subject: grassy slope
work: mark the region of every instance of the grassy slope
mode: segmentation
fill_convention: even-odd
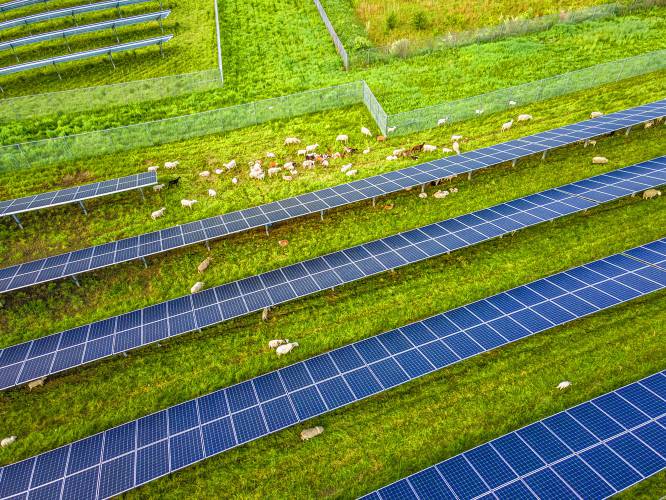
[[[59,80],[57,73],[52,67],[4,77],[1,83],[5,91],[4,97],[11,97],[135,80],[215,68],[217,64],[213,6],[213,1],[173,0],[164,4],[163,8],[172,10],[170,17],[164,21],[164,32],[176,35],[165,47],[165,58],[159,57],[159,50],[155,47],[114,55],[115,71],[110,63],[102,58],[59,65],[63,79]],[[9,40],[33,34],[62,29],[73,26],[71,18],[63,18],[25,27],[20,27],[1,32],[2,40]],[[17,53],[24,62],[67,53],[66,45],[59,40],[18,48]],[[70,38],[71,47],[73,52],[117,44],[112,31],[107,30]],[[157,24],[153,22],[131,27],[118,28],[121,43],[159,36],[161,32]],[[77,5],[82,3],[62,0],[55,0],[45,4],[47,9],[18,9],[10,13],[12,18],[39,12]],[[160,4],[156,1],[122,8],[122,16],[126,17],[160,10]],[[89,13],[79,17],[79,25],[112,19],[118,15],[115,10]],[[16,64],[11,51],[0,52],[0,67]]]
[[[663,198],[653,202],[632,199],[518,233],[513,237],[495,241],[277,308],[267,325],[254,315],[131,354],[128,358],[115,358],[56,378],[34,394],[20,389],[0,395],[0,434],[18,434],[16,445],[0,452],[0,462],[8,463],[164,407],[373,334],[664,235],[666,208]],[[296,437],[300,428],[282,432],[155,483],[130,495],[140,497],[214,496],[221,490],[228,496],[257,497],[351,496],[368,491],[481,442],[664,367],[664,293],[519,343],[315,421],[328,429],[324,437],[302,446]],[[552,154],[545,163],[536,159],[519,163],[518,168],[498,167],[475,177],[472,182],[456,181],[461,193],[443,201],[417,198],[415,192],[390,196],[394,210],[372,209],[366,204],[332,212],[322,224],[314,217],[278,226],[267,239],[257,231],[214,243],[215,262],[205,280],[212,285],[485,206],[662,154],[665,126],[601,141],[594,152],[612,158],[610,166],[590,167],[590,150],[568,148]],[[3,346],[184,293],[196,277],[193,269],[206,253],[198,247],[155,258],[147,271],[133,263],[85,276],[82,290],[61,282],[8,296],[0,315]],[[512,137],[583,118],[589,108],[618,109],[649,99],[665,82],[659,81],[638,89],[622,88],[602,95],[591,93],[525,108],[537,118],[529,126],[511,131]],[[154,158],[169,159],[178,148],[188,171],[198,172],[209,152],[228,155],[273,148],[277,130],[265,126],[228,135],[216,141],[156,151]],[[317,173],[290,184],[241,182],[243,191],[221,197],[221,207],[245,207],[258,201],[341,181],[338,175]],[[100,238],[104,225],[127,225],[133,233],[146,228],[148,206],[135,212],[115,201],[98,203],[87,222],[92,229],[78,243]],[[355,130],[367,119],[361,112],[335,113],[282,128],[326,144],[339,129]],[[28,227],[51,245],[58,226],[67,234],[86,226],[67,208],[60,213],[33,218]],[[472,138],[466,149],[498,142],[497,125],[506,117],[496,116],[462,125],[457,129]],[[265,349],[266,340],[280,336],[297,339],[302,345],[287,361],[276,358]],[[395,167],[375,159],[361,169],[363,175]],[[574,390],[561,394],[553,388],[563,378],[574,380]],[[440,144],[451,131],[441,129],[422,136]],[[105,171],[106,158],[86,165],[93,172]],[[647,494],[663,489],[663,477],[652,480]],[[183,195],[201,184],[194,177],[183,188]],[[135,219],[112,223],[119,212]],[[284,237],[292,243],[284,250],[275,243]],[[270,479],[280,470],[279,489]],[[55,173],[44,171],[50,183]]]
[[[77,115],[67,115],[13,123],[0,127],[0,142],[6,144],[109,127],[191,112],[360,79],[366,80],[388,112],[393,113],[478,94],[588,66],[666,47],[666,8],[656,9],[651,13],[573,26],[560,26],[550,31],[484,45],[470,46],[346,73],[339,71],[340,62],[314,7],[307,4],[298,16],[298,0],[270,5],[264,0],[249,2],[225,3],[223,13],[225,88],[186,99],[158,104],[152,103]],[[261,16],[262,9],[270,10],[280,22]],[[261,33],[272,33],[265,37]]]

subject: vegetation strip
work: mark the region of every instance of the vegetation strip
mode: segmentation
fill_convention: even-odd
[[[117,316],[0,350],[0,389],[5,389],[123,352],[206,327],[254,312],[424,260],[445,254],[571,214],[581,212],[666,183],[666,156],[524,197],[488,208],[360,245],[202,291],[195,285],[191,294]]]
[[[666,268],[640,262],[635,255],[652,260],[662,266],[666,263],[666,238],[556,274],[424,320],[349,345],[183,403],[0,469],[0,497],[7,498],[27,491],[57,497],[106,498],[129,490],[210,457],[277,431],[369,397],[483,353],[666,287]]]

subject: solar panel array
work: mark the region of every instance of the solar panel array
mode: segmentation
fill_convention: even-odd
[[[486,498],[561,498],[599,499],[607,498],[666,468],[666,370],[505,435],[433,466],[365,496],[362,500]]]
[[[0,13],[4,13],[13,10],[27,6],[43,3],[50,1],[51,0],[14,0],[0,4]]]
[[[20,26],[27,26],[27,25],[80,14],[91,12],[114,9],[119,9],[120,7],[148,2],[153,0],[113,0],[87,4],[68,8],[49,11],[18,18],[8,20],[0,22],[0,31]]]
[[[3,42],[0,42],[0,51],[6,50],[51,40],[65,39],[72,36],[108,29],[112,29],[139,24],[151,21],[160,21],[167,18],[171,11],[167,10],[123,18],[114,19],[86,25],[78,26],[61,30],[38,34]]]
[[[526,137],[498,145],[360,180],[255,207],[197,221],[69,253],[42,259],[0,270],[0,293],[70,276],[148,256],[263,226],[365,200],[454,175],[462,174],[570,144],[644,122],[666,114],[666,99],[645,105]]]
[[[166,35],[160,37],[125,43],[59,56],[41,60],[23,63],[8,67],[0,68],[0,75],[6,75],[52,65],[86,59],[93,57],[138,49],[156,45],[161,45],[171,40],[174,35]]]
[[[517,230],[585,210],[647,188],[666,183],[666,157],[653,160],[501,204],[441,222],[401,233],[196,293],[7,348],[0,352],[0,390],[135,348],[205,327],[357,280],[492,239]]]
[[[141,188],[157,184],[157,177],[155,172],[145,172],[120,178],[44,193],[11,200],[0,201],[0,217],[14,215],[22,213],[71,203],[75,203],[89,199]]]
[[[31,497],[66,498],[106,498],[120,493],[245,443],[397,386],[470,357],[666,287],[666,238],[637,248],[580,266],[400,328],[363,340],[169,408],[62,447],[0,469],[0,498],[29,493]],[[664,413],[666,403],[648,391],[666,392],[663,380],[649,379],[635,388],[621,390],[602,408],[615,418],[614,409],[621,408],[620,415],[641,415],[625,429],[655,429],[644,424],[648,417],[630,408],[629,402],[636,404],[651,417]],[[559,417],[545,423],[565,439],[553,449],[565,449],[578,434],[572,419]],[[536,426],[524,433],[546,451],[557,439],[543,427]],[[577,471],[581,466],[574,458],[554,467]],[[598,415],[590,420],[590,430],[596,433],[605,419]],[[620,450],[632,437],[628,435],[617,442]],[[588,419],[589,413],[581,410],[572,416]],[[484,469],[483,475],[498,470],[496,466]],[[657,266],[640,261],[646,259],[656,262]],[[587,440],[577,443],[587,448]],[[639,447],[643,457],[648,452]]]

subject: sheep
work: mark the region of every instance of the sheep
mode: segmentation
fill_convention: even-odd
[[[271,167],[273,168],[269,168],[267,172],[268,172],[269,177],[271,177],[278,174],[282,169],[279,167]]]
[[[0,441],[0,447],[4,448],[10,445],[16,441],[17,437],[18,436],[11,436],[6,438],[5,438]]]
[[[295,166],[294,162],[288,162],[284,164],[284,168],[288,170],[292,170],[296,167]]]
[[[348,170],[345,174],[347,176],[353,176],[357,174],[358,172],[357,170],[353,169],[352,170]]]
[[[277,347],[290,342],[286,339],[277,339],[269,341],[269,348],[273,350],[277,349]]]
[[[346,172],[352,168],[352,164],[350,163],[348,164],[346,164],[341,167],[341,172],[345,173]]]
[[[199,175],[200,177],[205,178],[210,177],[210,171],[206,170],[199,173]]]
[[[285,355],[292,351],[294,348],[299,346],[299,344],[295,342],[290,342],[292,343],[288,343],[278,346],[276,349],[276,354],[279,356]]]
[[[295,137],[287,137],[286,139],[285,137],[284,145],[296,145],[301,143],[301,141],[299,138]]]
[[[394,155],[390,155],[386,157],[386,160],[389,161],[393,161],[398,159],[398,157]]]
[[[217,192],[213,189],[208,189],[208,196],[211,197],[215,197],[217,196]]]
[[[164,184],[158,184],[153,186],[153,190],[154,192],[158,192],[162,190],[165,186]]]
[[[366,155],[370,153],[371,151],[371,149],[369,148],[362,150],[362,154]]]
[[[151,219],[154,220],[163,216],[165,212],[166,208],[167,207],[162,207],[162,208],[158,210],[151,213]]]
[[[571,382],[569,381],[562,381],[557,385],[557,389],[562,390],[563,390],[571,386]]]
[[[462,135],[461,135],[455,134],[451,136],[451,141],[454,142],[458,141],[464,138],[463,137]]]
[[[454,150],[456,154],[460,154],[460,147],[458,142],[456,140],[452,145],[452,149]]]
[[[584,146],[585,149],[588,145],[595,147],[593,146],[596,146],[596,140],[590,140],[592,139],[585,141]]]
[[[650,128],[654,126],[654,122],[653,120],[649,120],[651,121],[647,121],[644,125],[645,130],[646,129]]]
[[[475,112],[477,115],[480,115],[484,113],[484,109],[480,108],[478,109],[476,109]]]
[[[300,433],[300,437],[302,441],[306,441],[315,437],[322,434],[324,432],[324,428],[321,426],[316,426],[316,427],[305,429]]]
[[[233,158],[230,162],[222,164],[227,170],[229,170],[237,166],[236,160],[234,159]]]
[[[297,152],[298,156],[305,156],[307,154],[307,150],[305,149],[299,149]]]
[[[315,161],[313,160],[305,160],[302,162],[302,166],[305,168],[306,168],[310,169],[315,167]]]
[[[197,267],[198,274],[202,274],[209,266],[212,260],[212,258],[213,257],[209,256],[201,262]]]
[[[263,180],[265,176],[265,174],[259,162],[255,162],[253,166],[252,166],[250,170],[249,175],[250,178],[254,178],[259,180]]]
[[[532,115],[528,114],[520,114],[519,116],[518,114],[517,120],[518,122],[522,122],[531,120],[533,118]]]
[[[457,177],[457,174],[454,174],[444,177],[444,180],[449,181],[450,181]]]
[[[452,153],[453,151],[453,150],[447,147],[442,147],[442,152],[447,153]]]
[[[305,149],[306,152],[310,153],[315,151],[319,146],[318,144],[315,144],[311,145],[307,145]]]
[[[284,239],[280,240],[279,239],[278,243],[280,247],[284,247],[288,246],[289,242],[288,240]]]
[[[372,136],[372,132],[366,127],[361,127],[360,131],[361,131],[362,134],[368,137],[370,137]]]
[[[195,200],[182,199],[181,202],[181,206],[183,207],[187,207],[192,209],[193,205],[199,201]]]
[[[217,175],[221,175],[223,172],[223,170],[218,168],[219,169],[215,169],[214,172]]]
[[[437,122],[437,126],[441,126],[447,123],[447,118],[439,118]]]
[[[336,137],[336,142],[344,142],[344,143],[348,142],[349,137],[345,134],[341,134]]]
[[[266,155],[267,158],[276,158],[276,157],[275,153],[271,152],[267,152]]]
[[[405,149],[403,148],[400,148],[393,150],[392,155],[394,156],[398,156],[405,152]]]
[[[203,289],[204,285],[204,283],[202,282],[197,282],[190,288],[191,294],[194,294],[199,292]]]
[[[156,172],[159,168],[159,166],[149,166],[147,170],[149,171],[147,172]]]
[[[511,100],[508,102],[509,106],[515,106],[517,104],[516,101]]]
[[[327,167],[329,166],[329,162],[328,160],[324,160],[321,162],[322,166]]]
[[[515,121],[511,120],[510,121],[503,123],[501,129],[502,132],[508,131],[512,126],[514,122]]]
[[[603,112],[598,111],[594,111],[590,113],[590,118],[592,119],[597,118],[603,116]]]
[[[238,179],[235,177],[231,179],[232,184],[238,184]]]
[[[42,377],[42,378],[31,381],[27,384],[28,389],[31,391],[36,388],[39,387],[43,386],[46,380],[46,377]]]
[[[333,159],[339,159],[343,157],[343,155],[339,152],[334,152],[332,156],[330,157]]]
[[[427,152],[433,152],[437,151],[438,147],[433,145],[427,144],[426,144],[422,146],[422,151]]]
[[[428,197],[428,194],[424,192],[422,192],[418,194],[419,198],[424,199]]]
[[[451,188],[450,189],[450,193],[452,193],[453,194],[458,192],[458,188],[453,187]]]
[[[168,181],[167,186],[168,188],[173,187],[179,185],[181,177],[178,177],[174,179]]]
[[[390,133],[394,132],[397,128],[397,126],[393,126],[395,127],[389,127],[387,128],[387,132]]]
[[[644,191],[642,196],[644,200],[651,199],[655,198],[662,195],[661,191],[656,189],[649,189],[645,191]]]
[[[435,198],[440,199],[444,198],[449,195],[449,192],[446,190],[440,190],[436,192],[435,192],[433,196]]]
[[[164,167],[167,169],[171,169],[176,168],[179,164],[181,162],[177,161],[173,161],[175,162],[166,162],[164,163]]]
[[[283,175],[282,178],[283,180],[288,181],[292,181],[293,179],[294,178],[290,175]]]
[[[605,164],[609,162],[609,161],[606,157],[600,156],[596,156],[592,158],[592,164]]]

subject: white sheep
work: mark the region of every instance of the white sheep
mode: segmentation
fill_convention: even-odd
[[[517,104],[516,101],[511,100],[507,103],[511,106],[515,106]]]
[[[447,153],[452,153],[453,151],[453,150],[447,147],[442,147],[442,152]]]
[[[346,172],[351,169],[353,165],[350,163],[348,164],[346,164],[341,167],[341,172],[345,173]]]
[[[159,168],[159,166],[149,166],[147,170],[149,171],[147,172],[156,172]]]
[[[372,136],[372,132],[366,127],[361,127],[361,129],[360,130],[363,135],[370,137]]]
[[[305,153],[310,153],[316,150],[319,146],[318,144],[314,144],[312,145],[307,145],[305,151],[307,152]]]
[[[651,121],[647,121],[644,125],[645,130],[646,129],[650,128],[654,126],[654,122],[653,120],[649,120]]]
[[[231,179],[232,184],[234,184],[234,185],[238,184],[238,179],[235,177]]]
[[[447,118],[439,118],[437,122],[437,126],[441,126],[447,123]]]
[[[458,193],[458,188],[453,187],[451,188],[450,189],[450,193],[455,194],[453,193]]]
[[[460,147],[458,142],[456,141],[454,141],[452,145],[452,149],[454,150],[456,154],[460,154]]]
[[[598,111],[594,111],[590,113],[590,118],[592,119],[597,118],[603,116],[603,112]]]
[[[648,199],[652,199],[662,195],[661,191],[653,188],[647,190],[643,192],[642,198],[647,200]]]
[[[357,170],[353,169],[352,170],[348,170],[345,174],[347,176],[351,176],[349,177],[356,175],[358,173]]]
[[[571,382],[569,381],[562,381],[557,385],[557,389],[562,390],[563,390],[571,386]]]
[[[168,169],[173,169],[177,167],[178,166],[180,162],[179,161],[175,161],[173,162],[165,162],[164,166]]]
[[[288,181],[292,181],[293,179],[294,178],[290,175],[284,175],[282,176],[283,180]]]
[[[394,155],[390,155],[386,157],[386,160],[389,161],[393,161],[398,159],[398,157]]]
[[[223,164],[226,169],[229,170],[237,166],[236,160],[234,159],[233,158],[230,162],[226,163]]]
[[[195,203],[199,203],[197,202],[199,201],[195,200],[182,199],[181,202],[181,206],[184,207],[192,208]]]
[[[266,155],[267,158],[274,158],[276,157],[275,153],[271,152],[267,152]]]
[[[202,282],[196,282],[191,288],[191,294],[194,294],[199,292],[203,289],[204,285],[204,283]]]
[[[294,162],[288,162],[284,164],[284,168],[288,170],[292,170],[296,167],[295,166]]]
[[[158,210],[151,213],[151,219],[154,220],[163,216],[165,212],[166,208],[167,207],[162,207],[162,208]]]
[[[428,144],[424,144],[422,148],[423,151],[426,152],[433,152],[437,151],[438,147],[433,145]]]
[[[387,133],[391,133],[395,131],[397,128],[397,126],[393,126],[395,127],[388,127],[387,129]]]
[[[219,169],[215,169],[214,172],[217,175],[221,175],[223,172],[223,170],[218,168]]]
[[[197,267],[198,273],[203,273],[209,266],[212,260],[212,256],[209,256],[201,262]]]
[[[298,156],[305,156],[307,154],[307,150],[305,149],[299,149],[297,152]]]
[[[429,195],[425,192],[420,192],[418,196],[422,199],[426,199],[428,196]]]
[[[369,154],[371,151],[371,149],[369,148],[365,149],[364,149],[362,153],[365,155]]]
[[[278,174],[282,169],[279,167],[272,167],[267,170],[269,177],[271,177]]]
[[[153,186],[153,191],[158,192],[162,190],[165,186],[164,184],[158,184]]]
[[[512,126],[514,122],[515,121],[511,120],[510,121],[503,123],[501,129],[502,132],[508,131]]]
[[[215,197],[217,196],[217,192],[213,189],[208,189],[208,196],[211,197]]]
[[[249,178],[254,178],[259,180],[263,180],[265,176],[265,174],[259,162],[256,162],[251,168],[249,174]]]
[[[17,438],[16,436],[12,436],[5,438],[0,441],[0,447],[2,447],[3,448],[8,446],[15,442]]]
[[[289,343],[288,339],[277,339],[269,341],[269,348],[274,350],[278,347],[284,344]]]
[[[609,161],[606,157],[600,156],[596,156],[592,158],[592,164],[605,164],[609,162]]]
[[[532,119],[533,118],[532,115],[528,114],[519,114],[517,118],[517,121],[520,122],[528,121]]]
[[[592,139],[585,141],[584,145],[584,149],[585,148],[589,145],[593,147],[596,146],[596,140],[590,140]]]
[[[199,176],[205,178],[210,177],[210,171],[206,170],[199,173]]]
[[[306,441],[320,435],[324,432],[324,428],[321,426],[316,426],[316,427],[305,429],[300,433],[300,437],[302,441]]]
[[[453,142],[461,140],[464,137],[461,135],[455,134],[451,136],[451,141]]]
[[[39,387],[43,386],[46,380],[46,377],[42,377],[42,378],[31,381],[27,384],[29,390],[31,391],[36,388]]]
[[[288,343],[278,346],[276,349],[276,353],[279,357],[280,356],[287,354],[292,351],[296,346],[297,348],[299,344],[295,342],[290,342],[292,343]]]
[[[323,165],[321,166],[328,167],[329,165],[329,161],[325,159],[326,160],[322,160],[321,164]]]
[[[480,115],[484,113],[484,109],[480,108],[478,109],[476,109],[475,112],[477,115]]]
[[[313,160],[305,160],[302,162],[302,166],[305,168],[306,168],[310,169],[315,167],[315,161]]]
[[[284,145],[296,145],[301,143],[301,141],[299,138],[295,137],[287,137],[286,139],[285,137]]]
[[[398,156],[402,154],[405,150],[404,148],[400,148],[393,150],[392,155],[394,156]]]
[[[347,134],[341,134],[336,137],[336,142],[344,142],[344,143],[348,142],[349,138]]]
[[[444,198],[449,195],[449,192],[446,190],[440,190],[436,192],[435,192],[433,196],[435,198],[440,199]]]

